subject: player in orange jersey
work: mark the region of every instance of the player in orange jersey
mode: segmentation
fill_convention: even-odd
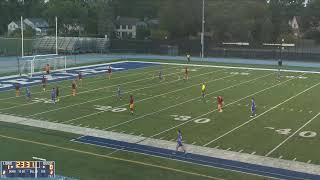
[[[130,95],[130,102],[129,106],[131,114],[133,115],[134,111],[134,99],[132,95]]]
[[[107,74],[110,81],[112,74],[112,69],[110,65],[109,64]]]
[[[45,67],[45,71],[47,75],[50,74],[50,70],[51,68],[49,64],[48,63]]]
[[[21,93],[20,92],[20,84],[19,83],[15,83],[16,97],[19,97]]]
[[[218,96],[217,99],[218,108],[218,112],[223,112],[222,107],[223,109],[224,101],[222,96]]]
[[[77,87],[76,82],[74,79],[72,82],[72,96],[76,96],[76,89]]]
[[[186,65],[184,72],[184,80],[188,80],[189,78],[189,74],[188,67]]]

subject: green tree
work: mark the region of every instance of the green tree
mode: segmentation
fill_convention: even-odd
[[[109,0],[98,0],[95,7],[97,15],[97,31],[99,35],[106,35],[111,36],[112,33],[114,28],[113,19],[114,19],[113,10],[110,5],[110,4]]]
[[[247,0],[240,1],[226,0],[217,0],[209,2],[208,14],[207,21],[206,19],[207,30],[213,32],[214,38],[217,41],[244,41],[257,42],[268,41],[273,31],[273,25],[270,19],[270,15],[268,11],[267,5],[265,1]]]
[[[148,27],[144,26],[137,26],[136,38],[142,40],[150,37],[151,33],[150,29]]]
[[[88,9],[82,1],[66,0],[63,1],[59,0],[50,0],[47,6],[48,6],[44,13],[45,16],[48,17],[49,21],[50,24],[54,24],[54,19],[56,16],[59,17],[59,31],[67,35],[69,34],[73,35],[77,35],[73,33],[78,33],[80,34],[82,32],[70,32],[67,26],[78,27],[76,26],[81,27],[83,28],[86,23],[88,19]]]
[[[186,37],[192,35],[197,35],[198,31],[199,33],[201,29],[201,12],[202,4],[200,1],[196,0],[167,0],[166,3],[160,11],[160,25],[161,27],[169,32],[171,37],[179,38],[184,37]]]

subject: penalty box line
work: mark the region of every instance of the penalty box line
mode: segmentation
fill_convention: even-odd
[[[80,103],[75,104],[67,106],[66,106],[59,108],[46,111],[45,111],[31,115],[25,117],[32,117],[34,116],[43,114],[64,109],[71,107],[72,107],[89,103],[97,101],[104,99],[105,99],[115,96],[113,95],[111,96],[109,96],[95,99],[87,101]],[[173,81],[168,81],[164,83],[158,84],[153,85],[140,88],[139,88],[123,93],[126,94],[137,91],[144,89],[155,87],[161,85],[173,83],[178,81],[180,80],[175,80]],[[204,73],[194,76],[192,77],[197,77],[201,76],[218,72],[222,71],[224,70],[220,70],[216,71]],[[167,75],[167,76],[169,75],[176,74],[178,73],[172,73]],[[118,106],[121,107],[123,106]],[[123,84],[125,84],[124,82]],[[121,83],[120,85],[122,85]]]

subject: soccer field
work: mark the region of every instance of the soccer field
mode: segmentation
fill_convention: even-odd
[[[0,114],[7,115],[94,129],[113,132],[140,137],[176,142],[178,129],[182,131],[184,143],[187,149],[191,145],[279,159],[318,165],[320,164],[320,158],[318,154],[320,147],[320,108],[320,74],[300,71],[286,71],[281,73],[281,80],[277,80],[278,72],[273,70],[254,68],[232,68],[225,66],[216,66],[212,63],[198,65],[194,64],[187,65],[183,64],[156,63],[151,66],[124,71],[114,72],[109,80],[105,74],[84,77],[82,86],[78,83],[77,96],[71,97],[71,80],[57,81],[48,84],[47,91],[43,92],[41,85],[35,85],[31,87],[32,101],[27,101],[24,95],[25,90],[23,87],[21,97],[15,97],[15,92],[11,90],[0,92]],[[213,172],[207,167],[201,167],[199,174],[215,174],[220,178],[254,179],[258,177],[230,172]],[[128,153],[105,148],[97,149],[93,146],[67,142],[76,146],[87,146],[88,151],[97,151],[101,153],[115,153],[117,157],[133,156]],[[61,98],[57,104],[52,104],[50,98],[50,88],[60,86]],[[250,117],[251,98],[254,98],[257,106],[257,113],[256,117]],[[222,96],[224,100],[223,113],[218,113],[216,96]],[[129,95],[134,95],[135,103],[135,113],[131,115],[129,109]],[[1,129],[0,139],[6,136],[22,138]],[[30,141],[37,140],[44,142],[45,137],[34,137],[30,131],[28,135]],[[204,100],[201,96],[201,83],[206,83],[206,95]],[[189,80],[183,80],[185,66],[189,67]],[[118,86],[120,86],[123,94],[122,100],[117,97]],[[163,71],[163,79],[158,79],[159,70]],[[52,139],[56,138],[56,142],[60,137],[54,137],[60,133],[55,132],[55,136],[50,133]],[[181,176],[178,172],[168,178],[175,178]],[[164,166],[168,160],[156,161]],[[179,165],[171,165],[176,162],[167,162],[172,166],[188,166],[185,164]],[[65,135],[71,139],[78,137],[75,135]],[[210,178],[205,176],[197,178]],[[73,172],[67,172],[69,176]],[[144,179],[137,176],[136,179]],[[147,161],[152,163],[151,158]],[[140,157],[129,157],[135,159]],[[193,175],[189,174],[191,180]]]

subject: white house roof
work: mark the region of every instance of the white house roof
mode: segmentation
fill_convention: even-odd
[[[116,22],[114,22],[118,25],[135,25],[139,22],[141,21],[137,18],[125,17],[117,17]]]
[[[25,21],[28,20],[33,23],[35,27],[40,28],[48,28],[49,26],[48,22],[41,18],[26,18]]]

